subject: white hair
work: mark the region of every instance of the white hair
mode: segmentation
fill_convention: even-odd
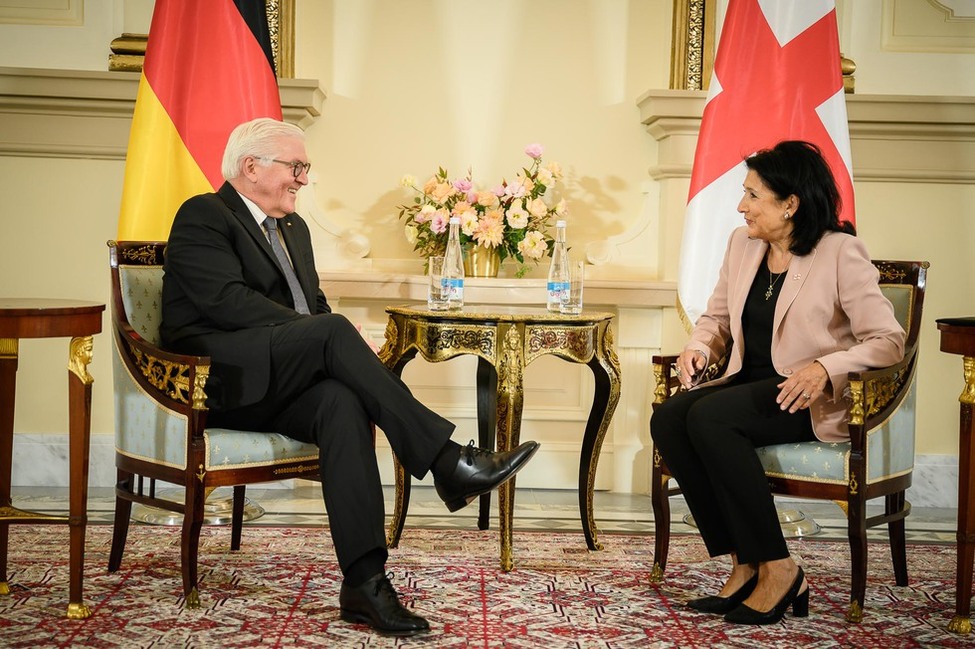
[[[225,180],[231,180],[241,175],[243,171],[242,164],[245,158],[254,157],[261,160],[260,164],[267,166],[271,164],[270,159],[276,155],[275,148],[277,139],[284,137],[296,138],[304,142],[304,132],[296,125],[269,118],[258,118],[238,125],[230,134],[222,160],[222,174]]]

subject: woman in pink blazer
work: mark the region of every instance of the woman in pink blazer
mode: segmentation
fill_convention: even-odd
[[[687,602],[694,610],[722,614],[732,623],[767,624],[779,621],[791,604],[797,618],[808,612],[808,585],[802,570],[789,555],[765,475],[755,449],[765,445],[814,440],[844,441],[850,438],[844,416],[847,372],[890,365],[903,358],[905,334],[878,285],[878,274],[851,224],[839,221],[839,194],[828,166],[815,144],[786,140],[745,160],[748,171],[738,209],[746,223],[731,234],[717,285],[678,360],[677,370],[686,391],[668,400],[654,411],[651,421],[651,437],[680,486],[711,556],[731,555],[732,573],[719,593]],[[729,361],[721,378],[698,385],[696,380],[707,365],[726,355]]]

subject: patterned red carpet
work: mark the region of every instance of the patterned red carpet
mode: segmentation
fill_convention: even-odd
[[[0,647],[168,648],[173,647],[515,647],[519,648],[756,647],[973,647],[975,638],[954,636],[945,630],[954,609],[954,546],[914,545],[909,548],[910,587],[895,587],[886,545],[872,544],[864,621],[858,626],[844,622],[849,582],[848,548],[844,542],[806,540],[790,542],[793,553],[806,570],[811,583],[810,618],[787,618],[774,627],[732,627],[716,617],[692,612],[681,605],[688,597],[717,590],[726,571],[723,564],[708,560],[698,537],[678,536],[673,539],[669,574],[663,586],[649,585],[653,539],[647,536],[603,535],[604,551],[588,553],[580,533],[515,532],[515,570],[506,574],[498,570],[496,532],[406,529],[400,549],[393,551],[389,565],[394,584],[407,602],[432,621],[432,633],[405,641],[380,637],[338,620],[338,575],[327,530],[308,528],[246,527],[242,552],[230,554],[228,528],[204,528],[200,557],[202,608],[183,609],[178,565],[180,533],[175,528],[132,526],[122,570],[110,576],[106,571],[111,526],[93,525],[88,532],[85,597],[94,614],[85,621],[67,621],[67,531],[66,527],[11,528],[9,563],[11,595],[0,598]]]

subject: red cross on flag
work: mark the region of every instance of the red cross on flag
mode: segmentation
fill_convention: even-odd
[[[678,302],[689,322],[694,324],[703,311],[717,280],[730,231],[743,223],[736,209],[741,196],[746,170],[743,158],[786,139],[808,140],[821,148],[837,182],[842,200],[841,220],[854,222],[854,201],[849,132],[840,63],[836,10],[833,0],[730,0],[720,38],[694,159],[679,263]]]

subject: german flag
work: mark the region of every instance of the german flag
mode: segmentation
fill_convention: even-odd
[[[167,240],[175,212],[185,199],[193,195],[213,191],[222,186],[221,160],[229,134],[238,124],[259,117],[282,118],[264,0],[156,0],[129,139],[119,221],[119,240]]]

